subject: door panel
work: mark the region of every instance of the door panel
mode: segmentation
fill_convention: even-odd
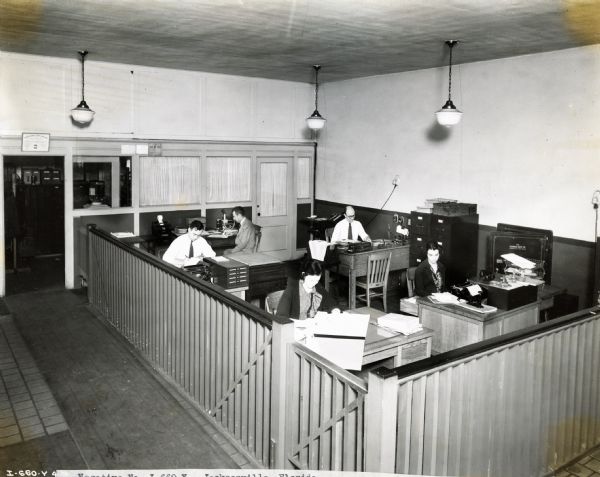
[[[256,208],[257,214],[255,224],[262,226],[262,237],[259,250],[284,260],[291,258],[292,248],[291,238],[292,234],[292,225],[295,218],[295,212],[292,207],[295,196],[292,180],[293,176],[293,166],[292,157],[258,157],[257,162],[257,201]]]

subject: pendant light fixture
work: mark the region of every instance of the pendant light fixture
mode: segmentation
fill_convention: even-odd
[[[311,129],[315,130],[319,130],[323,128],[325,124],[326,119],[321,116],[318,110],[318,73],[321,66],[319,65],[313,65],[315,72],[315,109],[310,117],[306,118],[307,126]]]
[[[85,50],[86,51],[80,51],[78,52],[81,58],[82,78],[82,99],[80,103],[76,107],[71,110],[71,115],[74,121],[81,124],[87,124],[91,122],[94,116],[95,112],[89,108],[85,100],[84,92],[85,84],[85,77],[84,66],[85,58],[89,51]]]
[[[448,127],[458,124],[461,120],[462,112],[456,108],[451,99],[452,68],[452,53],[453,47],[459,42],[456,40],[449,40],[445,42],[448,46],[450,50],[449,61],[449,73],[448,96],[448,100],[436,114],[437,120],[440,125]]]

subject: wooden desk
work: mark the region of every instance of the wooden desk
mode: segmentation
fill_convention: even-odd
[[[432,346],[434,352],[439,353],[454,349],[534,325],[538,323],[540,301],[538,301],[507,311],[501,310],[491,313],[480,313],[472,311],[457,305],[445,304],[434,304],[427,298],[418,298],[418,316],[423,326],[432,329],[434,333]]]
[[[246,300],[250,301],[254,299],[263,299],[269,292],[285,289],[287,282],[287,268],[284,262],[274,257],[262,252],[253,253],[243,252],[229,254],[227,257],[245,264],[249,266],[249,289],[246,295]]]
[[[355,313],[370,315],[369,325],[365,342],[363,365],[382,360],[391,360],[394,368],[411,362],[429,357],[431,355],[433,331],[429,329],[425,328],[420,332],[407,336],[378,326],[377,322],[377,318],[386,314],[379,310],[367,307],[362,307],[351,311]]]
[[[541,302],[540,303],[540,321],[548,321],[548,313],[550,309],[554,306],[554,298],[559,295],[566,293],[568,289],[545,284],[538,286],[538,298]]]
[[[392,255],[390,267],[390,271],[403,270],[409,268],[409,245],[389,245],[375,248],[371,251],[356,253],[349,253],[346,251],[338,251],[339,267],[339,274],[349,277],[348,306],[351,310],[356,307],[356,278],[367,274],[367,268],[368,256],[373,253],[391,251]],[[325,283],[329,283],[329,270],[325,270]]]

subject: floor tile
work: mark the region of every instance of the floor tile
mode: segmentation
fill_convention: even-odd
[[[6,437],[0,437],[0,447],[4,447],[8,446],[22,442],[22,440],[20,434],[17,434],[12,436]]]
[[[69,429],[68,428],[67,424],[63,422],[64,423],[58,423],[54,425],[50,426],[47,426],[45,429],[48,434],[52,434],[65,431]]]
[[[599,473],[600,473],[600,461],[595,459],[591,459],[586,462],[583,463],[585,466],[593,470],[594,472]]]
[[[43,423],[46,427],[51,426],[56,424],[65,423],[64,419],[62,415],[58,415],[54,416],[44,417],[42,419]]]
[[[16,424],[14,425],[3,428],[0,428],[0,438],[4,437],[8,437],[19,433],[19,428]]]

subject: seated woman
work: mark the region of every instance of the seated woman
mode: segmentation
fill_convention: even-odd
[[[427,259],[420,263],[415,272],[415,295],[423,297],[438,292],[443,292],[445,288],[445,268],[443,264],[439,262],[440,252],[440,246],[435,242],[428,242],[426,245]]]
[[[336,302],[329,294],[319,283],[322,272],[322,263],[316,260],[307,260],[301,267],[301,275],[300,279],[289,278],[286,289],[283,294],[277,306],[276,316],[300,319],[313,318],[317,311],[324,311],[329,312],[338,310]]]

